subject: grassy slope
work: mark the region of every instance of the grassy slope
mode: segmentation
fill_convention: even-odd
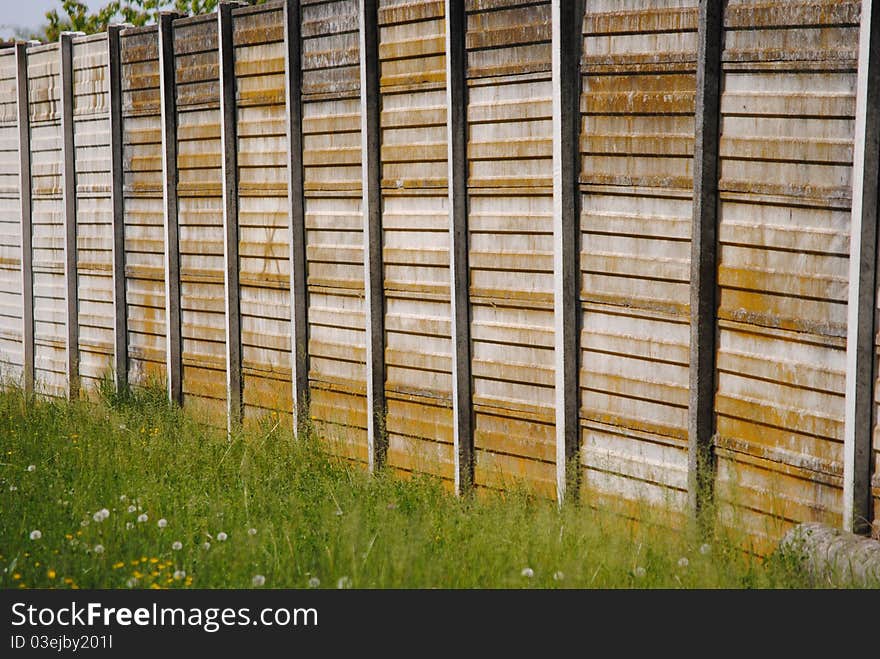
[[[341,581],[356,587],[778,587],[806,585],[801,576],[784,564],[756,562],[720,539],[713,540],[707,553],[700,552],[701,540],[654,525],[634,525],[614,515],[572,505],[560,511],[554,503],[519,492],[460,500],[446,493],[438,483],[423,479],[404,481],[385,475],[372,477],[325,454],[316,441],[293,442],[286,431],[267,424],[232,440],[164,404],[162,391],[144,390],[125,403],[104,404],[26,401],[19,391],[0,393],[0,565],[0,587],[251,587],[257,574],[265,576],[265,587],[308,587],[310,578],[334,589]],[[111,514],[98,523],[93,515],[105,507]],[[42,533],[38,541],[29,538],[34,529]],[[225,543],[218,540],[219,531],[229,535]]]

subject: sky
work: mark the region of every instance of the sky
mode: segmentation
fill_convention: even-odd
[[[41,25],[45,22],[44,14],[49,10],[61,7],[61,0],[0,0],[0,38],[9,38],[14,36],[15,28],[34,29]],[[86,5],[93,9],[103,6],[106,2],[102,0],[84,0]]]

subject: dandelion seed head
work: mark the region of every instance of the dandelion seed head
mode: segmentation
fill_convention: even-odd
[[[17,491],[18,487],[14,485],[10,485],[9,487],[9,491],[12,492],[13,492]]]
[[[147,514],[143,513],[137,517],[137,522],[142,523],[148,522],[148,518]]]
[[[89,525],[89,521],[87,520],[82,520],[80,523],[81,527],[86,527]]]
[[[521,576],[525,577],[526,578],[530,578],[534,577],[534,573],[533,569],[529,567],[526,567],[521,570]]]
[[[705,543],[700,546],[699,550],[701,555],[707,555],[711,553],[711,545],[707,543]]]
[[[119,498],[120,502],[124,502],[127,501],[127,497],[125,494],[121,494]]]
[[[220,542],[224,542],[226,541],[228,537],[226,533],[224,532],[219,532],[217,535],[217,540]]]
[[[36,470],[36,466],[32,464],[27,467],[27,471],[29,472],[33,472]]]
[[[639,566],[634,569],[634,575],[638,578],[644,578],[646,575],[646,570],[643,566]]]
[[[131,589],[135,587],[136,586],[138,582],[136,578],[129,578],[126,582],[127,587]]]
[[[160,528],[164,528],[166,527],[168,522],[165,518],[160,518],[157,523],[158,527]]]
[[[103,545],[99,544],[98,544],[94,546],[93,550],[96,554],[100,554],[104,553],[105,550]]]
[[[320,580],[317,576],[313,576],[309,578],[308,582],[308,586],[311,588],[316,588],[320,586]]]
[[[252,585],[255,587],[262,587],[265,583],[265,576],[258,574],[252,578]]]
[[[174,551],[178,551],[182,549],[182,543],[179,541],[174,541],[172,544],[172,548]]]
[[[133,513],[136,512],[137,509],[135,505],[129,505],[127,509],[128,514],[129,513]]]
[[[134,527],[134,523],[130,521],[126,522],[126,529],[129,530],[133,529]]]
[[[202,545],[202,547],[205,551],[210,550],[211,546],[211,543],[206,541]]]
[[[350,577],[344,576],[339,578],[336,585],[337,589],[347,589],[351,588],[352,584]]]
[[[689,564],[689,560],[685,557],[682,557],[678,560],[677,565],[681,568],[687,568]]]
[[[185,578],[186,576],[186,572],[182,570],[176,570],[173,574],[174,579],[177,580],[181,580]]]
[[[248,529],[248,535],[253,536],[255,536],[257,533],[257,529],[255,528],[252,528]]]
[[[554,581],[563,581],[565,577],[564,573],[561,571],[558,571],[554,572],[553,577]]]
[[[42,535],[41,531],[37,529],[31,531],[30,536],[29,536],[31,540],[37,540],[41,539]]]

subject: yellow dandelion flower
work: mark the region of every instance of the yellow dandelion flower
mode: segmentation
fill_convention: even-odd
[[[41,563],[38,561],[37,560],[34,564],[35,567],[40,567]]]
[[[50,580],[54,580],[56,577],[56,571],[50,568],[47,572],[47,576]]]
[[[160,573],[157,571],[152,571],[150,574],[150,576],[155,577],[159,576]]]
[[[80,530],[79,529],[76,533],[77,536],[81,536],[82,535],[82,531]]]
[[[159,559],[155,557],[153,557],[149,559],[149,561],[152,565],[153,564],[157,563]]]
[[[132,572],[132,576],[137,579],[141,579],[143,575],[143,574],[136,570]]]
[[[70,588],[75,590],[81,588],[75,583],[73,583]]]
[[[73,538],[73,535],[69,533],[67,534],[65,534],[65,539],[70,540],[74,539]]]
[[[23,582],[18,585],[19,590],[20,589],[26,589],[27,587],[27,585]]]
[[[114,569],[118,569],[124,567],[125,563],[121,561],[118,562],[113,564],[112,567]]]
[[[141,562],[146,563],[148,560],[149,559],[145,556],[142,556],[140,559]]]
[[[193,581],[192,577],[187,577],[185,581],[185,585],[188,586],[192,585]]]
[[[166,583],[173,583],[174,580],[173,577],[169,577],[166,579]]]
[[[74,584],[73,583],[73,579],[69,577],[65,577],[67,578],[64,578],[64,583],[68,585]]]
[[[155,582],[150,585],[151,590],[152,589],[161,589],[161,586]]]
[[[134,566],[136,566],[141,562],[137,559],[135,559],[131,561],[131,565]]]
[[[14,573],[13,576],[13,580],[18,580],[21,578],[21,574],[19,573]]]

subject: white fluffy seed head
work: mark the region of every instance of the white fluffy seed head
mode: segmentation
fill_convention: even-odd
[[[316,588],[320,586],[320,580],[317,576],[313,576],[309,578],[308,582],[308,586],[311,588]]]
[[[166,527],[168,522],[165,518],[160,518],[157,523],[158,527],[160,528],[164,528]]]
[[[258,574],[252,578],[252,585],[255,587],[262,587],[265,583],[265,576]]]
[[[638,578],[644,578],[646,575],[646,570],[643,566],[639,566],[634,569],[634,575]]]
[[[526,578],[530,578],[534,577],[534,572],[532,568],[528,567],[524,567],[521,571],[521,576],[522,576]]]
[[[41,539],[42,535],[41,531],[36,529],[30,532],[30,539],[33,540],[37,540]]]
[[[220,542],[224,542],[226,541],[228,537],[226,533],[224,532],[219,532],[217,535],[217,540]]]
[[[182,543],[179,541],[174,541],[172,544],[172,548],[174,551],[178,551],[182,549]]]
[[[689,560],[685,557],[681,557],[678,561],[677,563],[680,568],[687,568],[689,564]]]
[[[96,554],[100,554],[104,553],[105,550],[103,545],[99,544],[98,544],[94,546],[93,550]]]
[[[147,514],[143,513],[137,517],[137,521],[140,523],[144,523],[148,521],[148,517]]]

